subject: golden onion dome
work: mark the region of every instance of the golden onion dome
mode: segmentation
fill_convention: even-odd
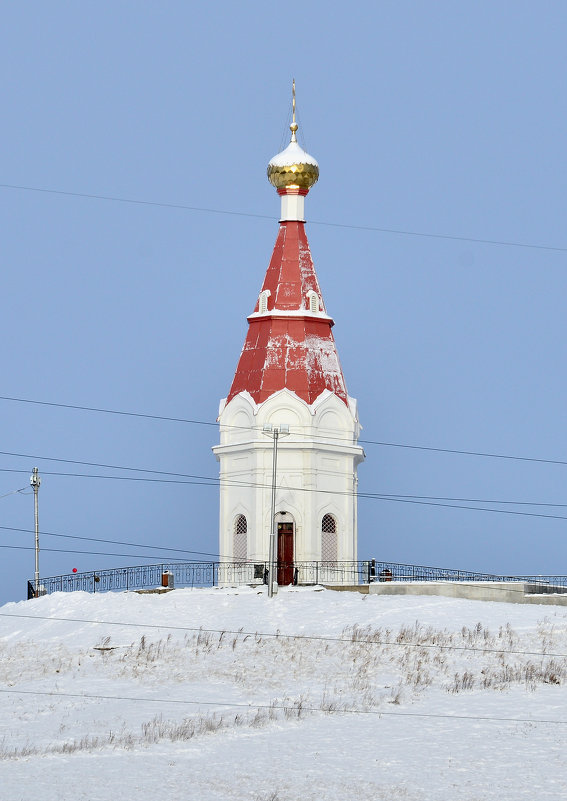
[[[279,190],[291,186],[295,186],[305,189],[309,189],[317,182],[319,175],[319,167],[317,161],[300,147],[295,138],[295,132],[293,132],[292,140],[286,149],[272,158],[268,164],[267,175],[271,184]]]
[[[317,182],[319,175],[319,167],[317,161],[302,149],[297,142],[296,134],[298,127],[295,118],[295,81],[293,81],[293,119],[290,129],[292,134],[290,143],[287,148],[272,158],[268,164],[267,175],[270,182],[277,190],[292,186],[308,190]]]

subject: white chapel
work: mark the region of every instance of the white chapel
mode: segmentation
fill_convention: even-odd
[[[281,218],[273,253],[253,312],[248,317],[248,331],[227,399],[221,400],[219,412],[220,444],[212,448],[220,465],[220,515],[219,548],[221,562],[232,565],[233,579],[252,583],[260,580],[272,556],[278,584],[325,582],[351,583],[352,565],[357,559],[357,466],[365,457],[358,440],[360,430],[356,400],[348,395],[332,331],[334,323],[325,306],[306,236],[304,209],[306,196],[319,177],[318,163],[297,143],[294,92],[291,140],[286,149],[270,160],[267,173],[281,200]]]

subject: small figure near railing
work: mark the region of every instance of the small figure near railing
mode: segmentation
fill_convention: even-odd
[[[392,581],[394,577],[391,569],[385,566],[379,571],[378,576],[378,580],[381,582],[388,581]],[[377,577],[377,573],[376,560],[372,559],[369,563],[368,578],[368,583],[372,583],[376,581]]]

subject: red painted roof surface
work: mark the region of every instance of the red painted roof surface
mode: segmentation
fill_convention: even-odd
[[[280,222],[280,228],[262,289],[270,291],[266,315],[249,318],[249,329],[228,397],[227,402],[240,392],[248,391],[256,403],[261,403],[277,391],[287,388],[311,405],[326,388],[348,404],[347,391],[331,329],[333,322],[326,314],[305,231],[305,223],[296,221]],[[321,316],[309,314],[309,290],[315,291],[319,298]],[[259,302],[254,311],[259,312]]]

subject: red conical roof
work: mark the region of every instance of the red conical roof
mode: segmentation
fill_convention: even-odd
[[[310,405],[326,388],[348,405],[347,391],[331,329],[334,321],[326,314],[305,231],[305,223],[299,220],[286,220],[281,222],[273,253],[262,288],[268,291],[267,308],[260,309],[260,300],[256,305],[254,313],[248,318],[249,328],[227,401],[242,391],[247,391],[258,405],[275,393],[285,388],[295,393]]]

